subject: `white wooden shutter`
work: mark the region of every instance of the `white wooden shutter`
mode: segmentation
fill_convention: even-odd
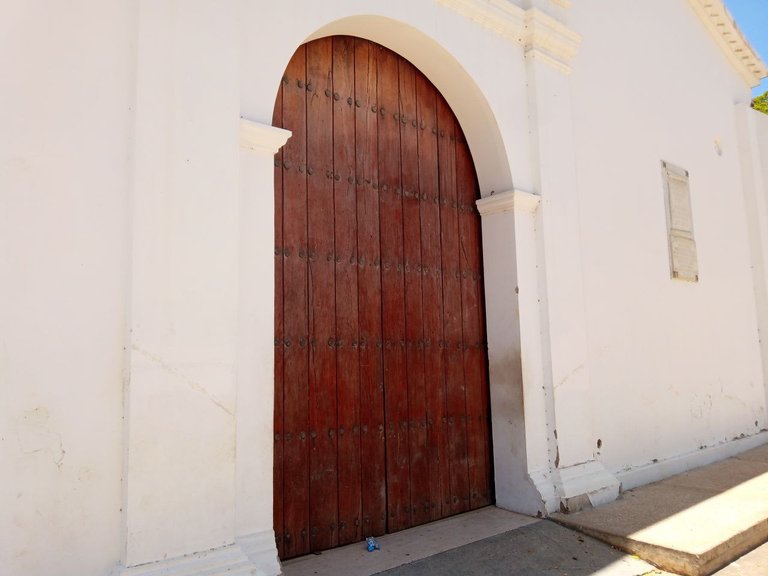
[[[698,267],[691,206],[688,172],[667,162],[662,162],[662,168],[664,183],[667,215],[670,267],[672,278],[694,282],[698,282]]]

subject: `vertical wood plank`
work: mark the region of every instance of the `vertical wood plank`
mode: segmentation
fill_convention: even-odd
[[[420,205],[422,273],[423,281],[423,323],[425,351],[426,403],[428,437],[430,518],[434,521],[443,517],[443,502],[450,502],[450,479],[447,466],[447,437],[442,423],[445,412],[445,382],[443,354],[440,344],[443,340],[443,300],[441,275],[440,220],[437,135],[436,92],[431,83],[420,72],[416,78],[419,131],[418,135],[419,187],[422,198]]]
[[[405,324],[408,412],[411,525],[425,524],[430,518],[429,473],[429,462],[427,446],[424,341],[423,322],[421,232],[418,145],[419,126],[417,116],[415,68],[401,57],[399,61],[399,71],[401,167],[401,193],[403,209],[404,267]]]
[[[460,513],[469,509],[469,482],[467,464],[466,408],[464,388],[462,313],[460,272],[458,205],[456,171],[454,117],[444,99],[438,98],[438,143],[441,207],[441,232],[444,310],[444,358],[446,373],[446,420],[449,442],[449,459],[451,492],[450,507],[451,513]]]
[[[355,110],[354,79],[355,72],[354,57],[354,38],[338,36],[333,38],[333,103],[334,170],[341,178],[334,181],[336,276],[337,383],[338,405],[338,450],[339,472],[338,488],[339,510],[339,544],[344,545],[361,540],[361,467],[360,436],[360,403],[358,311],[357,248],[355,142]]]
[[[309,385],[310,423],[310,530],[311,550],[316,551],[338,545],[337,393],[336,379],[335,272],[334,225],[334,182],[341,177],[333,168],[333,100],[325,95],[325,90],[332,90],[332,39],[326,38],[307,44],[307,165],[314,173],[307,178],[307,201],[310,217],[308,225],[309,313],[310,345]]]
[[[283,315],[283,176],[282,171],[283,153],[281,148],[275,156],[274,186],[275,225],[274,229],[275,263],[274,271],[275,279],[274,306],[274,347],[274,420],[273,481],[273,523],[279,558],[285,554],[283,535],[284,531],[283,472],[283,425],[284,389],[283,377],[284,358],[283,347],[284,336]],[[278,127],[283,127],[283,81],[280,82],[271,124]]]
[[[477,197],[477,183],[469,150],[461,129],[456,122],[456,168],[458,193],[462,307],[462,328],[465,342],[464,353],[464,367],[467,413],[468,463],[470,486],[470,508],[474,509],[490,503],[490,460],[488,451],[489,439],[489,426],[487,397],[484,391],[487,387],[485,339],[480,278],[482,269],[480,228],[479,217],[475,210],[475,201]]]
[[[408,400],[406,387],[404,283],[403,276],[403,215],[402,198],[396,192],[400,185],[400,144],[398,88],[398,57],[388,50],[379,49],[378,64],[379,142],[379,186],[381,230],[383,344],[386,422],[388,531],[393,532],[409,527],[411,523],[409,484]]]
[[[359,276],[359,338],[361,401],[361,451],[362,471],[363,537],[380,535],[386,532],[386,469],[383,366],[382,347],[380,222],[378,188],[378,150],[377,47],[366,40],[357,39],[355,49],[355,97],[362,105],[356,108],[356,179],[357,205],[357,241]]]
[[[285,217],[283,226],[284,290],[284,309],[292,312],[284,315],[284,421],[283,426],[284,496],[284,557],[288,558],[309,553],[309,479],[308,424],[309,418],[308,363],[307,266],[305,258],[299,258],[299,253],[305,253],[307,248],[307,181],[305,172],[299,172],[298,167],[306,165],[306,49],[303,45],[291,60],[286,71],[287,82],[283,87],[283,125],[293,133],[283,150],[283,208]]]

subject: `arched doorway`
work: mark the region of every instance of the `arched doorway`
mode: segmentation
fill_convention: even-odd
[[[275,421],[274,524],[280,558],[288,558],[398,530],[487,505],[493,501],[487,357],[483,300],[480,222],[474,203],[479,193],[471,156],[456,118],[436,88],[406,60],[376,43],[346,35],[318,39],[300,47],[289,63],[277,94],[273,123],[294,133],[275,161]]]

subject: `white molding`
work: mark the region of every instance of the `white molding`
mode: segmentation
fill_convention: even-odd
[[[536,8],[525,10],[506,0],[436,0],[441,4],[503,37],[513,41],[523,46],[526,54],[539,58],[563,72],[570,72],[569,64],[576,54],[581,41],[581,36],[553,17]],[[550,0],[554,4],[566,9],[570,6],[570,0]]]
[[[733,65],[750,87],[756,87],[762,78],[768,76],[768,69],[755,50],[751,47],[726,8],[722,0],[688,0],[710,33]]]
[[[110,576],[274,576],[280,573],[266,571],[252,562],[238,543],[225,547],[177,558],[155,562],[127,568],[119,565],[111,571]]]
[[[620,482],[622,491],[631,489],[654,482],[729,458],[762,445],[768,443],[768,432],[761,432],[752,436],[741,439],[741,438],[719,445],[709,447],[674,457],[633,468],[616,471],[615,475]]]
[[[535,8],[526,11],[525,18],[526,32],[524,38],[524,48],[527,57],[539,58],[564,73],[570,73],[570,63],[576,55],[582,40],[581,36],[554,18]]]
[[[522,44],[525,31],[525,10],[506,0],[437,0],[438,3],[447,7],[503,37]]]
[[[540,196],[535,194],[519,190],[511,190],[498,193],[493,193],[489,196],[477,200],[476,203],[479,213],[483,216],[512,211],[535,212],[540,203]]]
[[[287,141],[291,135],[290,131],[242,118],[240,120],[240,147],[255,152],[267,153],[271,155],[275,154]]]
[[[540,61],[547,64],[565,75],[569,75],[572,71],[572,68],[546,53],[535,49],[531,49],[525,52],[526,58],[531,61]]]
[[[602,463],[594,460],[587,462],[555,470],[555,487],[560,498],[561,511],[575,512],[588,507],[596,507],[610,502],[618,498],[620,487],[620,482],[615,476],[606,470]]]
[[[560,500],[550,472],[542,470],[540,471],[529,472],[529,476],[539,494],[547,514],[560,511]]]

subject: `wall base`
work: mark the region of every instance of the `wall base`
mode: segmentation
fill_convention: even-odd
[[[253,564],[259,567],[262,573],[268,576],[275,576],[282,573],[280,564],[278,559],[277,550],[275,542],[275,535],[273,530],[265,531],[237,538],[236,542]]]
[[[548,471],[539,471],[530,473],[530,477],[535,487],[539,494],[544,506],[544,512],[547,514],[561,510],[559,509],[560,500],[552,477],[552,473]]]
[[[616,476],[621,483],[621,490],[629,490],[636,487],[665,479],[672,476],[683,473],[696,468],[714,463],[768,443],[768,431],[763,431],[752,436],[738,439],[719,445],[705,448],[685,454],[631,469],[615,472]]]
[[[617,478],[605,469],[601,463],[596,461],[590,461],[565,468],[559,469],[555,472],[555,488],[559,497],[559,511],[567,513],[574,512],[587,508],[599,506],[613,501],[618,497],[621,484]],[[557,511],[548,509],[548,513]]]
[[[282,574],[276,555],[273,535],[271,542],[271,551],[268,551],[262,533],[240,539],[235,544],[205,552],[201,552],[178,558],[130,567],[117,566],[111,571],[110,576],[274,576]]]

